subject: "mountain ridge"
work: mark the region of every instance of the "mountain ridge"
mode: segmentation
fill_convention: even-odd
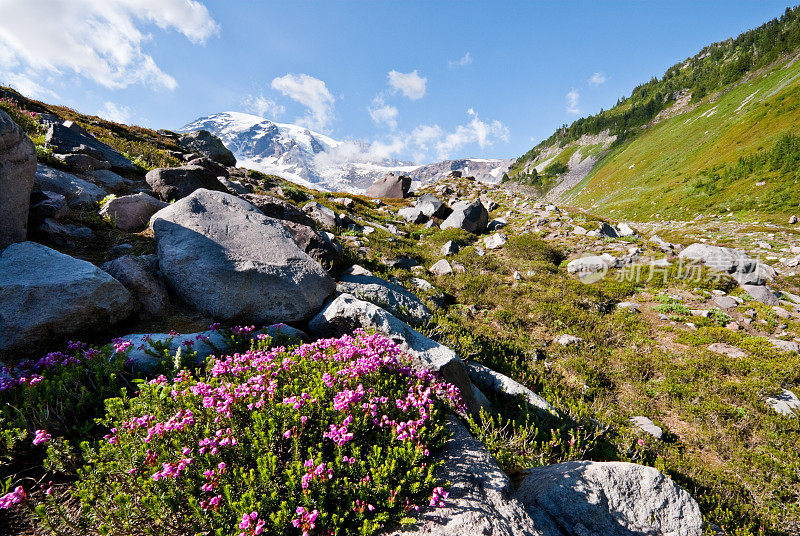
[[[182,127],[180,132],[204,129],[219,137],[234,154],[241,166],[284,177],[305,186],[325,190],[361,193],[376,179],[389,172],[407,174],[420,184],[433,180],[440,173],[446,174],[452,171],[464,171],[482,182],[498,183],[513,160],[477,159],[464,158],[423,165],[392,159],[376,153],[367,142],[350,140],[340,141],[297,125],[276,122],[256,115],[228,111],[202,117]]]

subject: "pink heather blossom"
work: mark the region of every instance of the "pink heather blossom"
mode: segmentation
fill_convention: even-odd
[[[22,503],[27,501],[28,497],[24,490],[21,486],[17,486],[13,491],[7,494],[0,497],[0,509],[7,509],[12,507],[13,505]]]
[[[442,487],[437,487],[433,490],[429,505],[435,507],[444,507],[445,505],[444,501],[449,497],[449,492],[445,491]]]
[[[41,444],[45,443],[51,439],[51,435],[45,430],[35,430],[35,436],[33,440],[33,444],[37,446]]]

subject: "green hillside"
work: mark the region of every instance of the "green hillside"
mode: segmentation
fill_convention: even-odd
[[[565,151],[580,149],[582,159],[598,150],[585,144],[586,136],[601,133],[616,138],[584,178],[558,196],[561,201],[604,214],[640,220],[656,218],[681,219],[686,215],[733,211],[736,215],[781,220],[800,204],[797,165],[800,149],[792,136],[800,133],[800,65],[796,61],[800,47],[797,41],[800,11],[796,8],[777,19],[734,39],[706,47],[701,53],[669,69],[662,79],[637,87],[631,96],[610,110],[580,120],[558,132],[515,162],[510,179],[532,184],[533,165],[562,159]],[[550,181],[541,189],[545,192],[560,182]]]

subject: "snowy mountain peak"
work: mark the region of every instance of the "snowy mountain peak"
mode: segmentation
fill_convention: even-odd
[[[498,182],[510,164],[510,160],[466,160],[449,161],[423,166],[402,162],[373,153],[368,143],[357,141],[339,141],[297,125],[280,123],[250,114],[228,111],[200,118],[182,127],[179,131],[207,130],[219,137],[237,158],[238,165],[282,177],[315,189],[361,193],[376,179],[389,172],[408,174],[418,181],[427,182],[440,173],[467,168],[476,178],[490,182]]]

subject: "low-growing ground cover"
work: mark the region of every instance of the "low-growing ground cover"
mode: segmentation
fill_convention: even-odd
[[[2,508],[26,503],[46,527],[58,534],[340,534],[371,534],[381,527],[410,522],[415,510],[440,504],[448,495],[433,473],[437,465],[433,453],[447,439],[443,424],[445,409],[464,410],[456,389],[429,372],[411,370],[398,346],[384,337],[359,331],[353,335],[292,347],[272,347],[269,337],[257,339],[250,350],[209,360],[204,369],[195,371],[183,368],[138,384],[138,392],[105,400],[106,415],[97,422],[109,433],[96,443],[88,436],[81,446],[82,467],[76,472],[74,485],[64,490],[44,485],[42,492],[25,480],[0,499]],[[65,469],[66,444],[53,433],[42,429],[29,432],[28,439],[41,450],[49,445],[46,467]],[[6,391],[35,391],[50,378],[31,383],[27,378]]]

